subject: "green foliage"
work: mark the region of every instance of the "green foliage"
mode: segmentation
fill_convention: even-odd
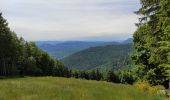
[[[62,63],[57,60],[52,58],[45,52],[41,50],[36,46],[34,42],[27,42],[22,38],[18,38],[15,33],[11,31],[6,20],[3,18],[1,12],[0,14],[0,76],[24,76],[28,75],[31,76],[48,76],[52,75],[57,76],[69,77],[70,76],[70,72]]]
[[[53,67],[52,71],[53,75],[53,76],[66,77],[71,77],[71,72],[72,71],[68,70],[68,68],[67,68],[63,65],[64,64],[59,61],[57,61],[54,63],[58,66]]]
[[[124,84],[133,84],[136,80],[135,76],[134,75],[133,71],[129,70],[122,70],[118,72],[117,73],[117,74],[119,77],[120,82]]]
[[[138,28],[136,32],[135,32],[133,36],[134,38],[134,51],[132,57],[134,64],[136,73],[139,79],[147,80],[153,85],[162,84],[167,80],[170,75],[169,73],[170,67],[170,40],[170,13],[170,1],[168,0],[140,0],[141,2],[142,7],[136,13],[142,16],[139,20],[140,22],[141,23],[137,24]]]
[[[101,72],[97,69],[95,70],[73,70],[72,75],[72,77],[84,79],[91,80],[95,80],[99,81],[103,79],[103,76]]]
[[[156,86],[152,86],[146,81],[140,81],[136,83],[135,84],[134,86],[141,90],[146,91],[152,94],[164,96],[164,97],[167,96],[167,92],[164,87],[160,85]]]
[[[119,77],[118,77],[116,73],[115,75],[115,72],[111,70],[107,73],[106,80],[109,82],[120,83]]]
[[[131,61],[128,56],[129,56],[130,51],[132,51],[131,44],[124,44],[120,45],[112,45],[102,46],[94,47],[81,51],[78,52],[70,56],[65,58],[62,60],[67,67],[74,69],[93,69],[97,68],[104,69],[102,68],[110,69],[111,67],[111,69],[115,68],[114,69],[129,68],[131,64]]]
[[[99,69],[94,69],[92,70],[73,70],[72,73],[72,77],[77,78],[89,80],[94,80],[101,81],[99,80],[106,81],[116,83],[129,84],[133,84],[136,80],[135,76],[134,75],[133,71],[129,70],[119,70],[119,71],[111,69],[104,73]],[[104,75],[105,74],[107,75]]]

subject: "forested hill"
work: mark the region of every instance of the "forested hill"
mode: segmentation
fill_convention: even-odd
[[[60,41],[38,41],[36,42],[37,46],[43,50],[48,52],[52,57],[61,59],[66,57],[72,54],[77,52],[91,47],[102,46],[107,45],[122,44],[132,43],[132,39],[130,39],[132,38],[128,39],[122,42],[110,41],[112,42],[96,41],[64,41],[66,42]]]
[[[70,55],[81,50],[86,49],[92,47],[98,46],[101,45],[114,44],[118,44],[118,42],[94,42],[96,41],[92,42],[78,41],[72,41],[60,42],[50,41],[52,42],[46,41],[48,42],[43,41],[45,42],[36,42],[37,46],[42,49],[48,52],[52,57],[61,59]]]
[[[72,41],[68,42],[70,41],[66,42],[61,42],[59,43],[54,41],[53,43],[45,42],[43,44],[37,43],[38,47],[48,52],[52,57],[61,59],[62,58],[63,58],[69,55],[78,51],[92,46],[95,46],[99,43],[85,42]]]
[[[65,65],[68,67],[74,69],[91,69],[99,67],[116,68],[129,67],[131,62],[128,56],[128,55],[132,50],[131,44],[121,44],[117,45],[113,45],[101,46],[93,47],[80,51],[69,56],[61,60],[65,63]]]

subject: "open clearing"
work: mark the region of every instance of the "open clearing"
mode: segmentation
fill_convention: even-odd
[[[105,82],[90,81],[84,80],[80,80],[71,78],[69,79],[65,78],[51,77],[29,77],[25,78],[5,79],[0,79],[0,100],[163,100],[159,97],[151,95],[148,93],[138,90],[132,86],[128,85],[116,84]]]

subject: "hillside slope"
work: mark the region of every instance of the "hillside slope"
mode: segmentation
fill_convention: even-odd
[[[43,41],[45,42],[41,41],[43,42],[36,42],[37,46],[43,50],[47,51],[52,57],[61,59],[70,55],[81,50],[86,49],[92,47],[105,45],[114,44],[120,44],[117,42],[93,42],[77,41],[73,41],[61,42],[55,41],[57,42],[53,41],[54,42],[50,41],[52,42],[46,41],[48,42]]]
[[[120,45],[115,45],[99,46],[86,49],[73,54],[63,59],[62,60],[65,65],[70,68],[75,69],[92,69],[98,67],[118,68],[124,67],[130,63],[130,60],[128,55],[132,49],[131,44],[118,44]]]
[[[126,40],[121,42],[119,41],[120,42],[114,41],[109,42],[101,41],[35,41],[36,45],[41,49],[48,52],[52,57],[56,58],[61,59],[70,55],[77,52],[82,50],[85,49],[92,47],[99,46],[111,45],[120,44],[125,44],[132,43],[132,38],[130,38]]]
[[[0,100],[161,100],[163,99],[158,99],[158,97],[149,94],[138,90],[132,86],[127,85],[115,84],[104,82],[91,81],[72,79],[61,78],[51,77],[40,77],[32,78],[34,77],[30,78],[24,78],[10,79],[0,80]]]

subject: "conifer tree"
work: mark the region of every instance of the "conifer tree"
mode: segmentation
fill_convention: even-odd
[[[139,78],[148,80],[150,83],[154,85],[161,84],[169,78],[170,74],[169,75],[170,67],[170,1],[168,0],[140,0],[141,2],[142,7],[136,13],[142,16],[139,20],[139,23],[137,24],[138,28],[136,32],[135,32],[133,36],[134,38],[134,50],[132,58],[136,67],[136,74],[137,72]]]

